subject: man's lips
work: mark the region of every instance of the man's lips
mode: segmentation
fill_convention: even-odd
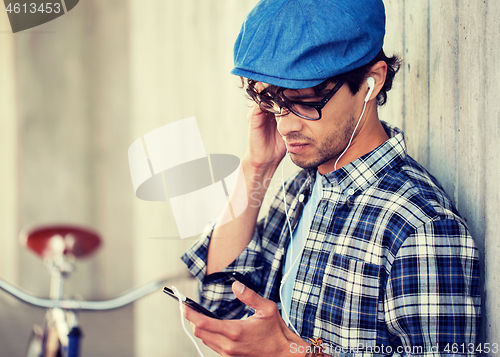
[[[305,142],[300,142],[288,143],[286,142],[285,141],[288,152],[293,153],[298,153],[306,148],[309,144]]]

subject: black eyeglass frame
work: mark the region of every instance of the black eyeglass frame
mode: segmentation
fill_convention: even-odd
[[[286,96],[284,93],[281,94],[286,100],[287,105],[288,103],[290,104],[283,107],[299,117],[304,119],[314,121],[322,119],[322,110],[333,96],[336,94],[345,83],[345,81],[339,81],[326,95],[321,101],[317,102],[311,102],[295,101],[288,98]],[[288,106],[292,106],[295,105],[299,105],[311,107],[315,109],[318,113],[318,118],[313,118],[307,117],[295,111]],[[277,115],[282,116],[287,114]]]
[[[338,91],[345,83],[345,81],[341,80],[331,89],[321,101],[317,102],[313,102],[295,101],[290,99],[286,97],[282,91],[277,95],[282,97],[285,100],[278,99],[282,105],[278,104],[278,102],[273,100],[273,101],[280,109],[280,111],[275,111],[273,107],[269,101],[264,101],[258,97],[253,99],[258,103],[262,110],[273,114],[276,116],[285,116],[290,113],[283,113],[283,108],[290,112],[303,119],[308,120],[314,121],[318,120],[322,118],[322,110],[329,101]],[[312,118],[304,115],[292,109],[293,105],[300,105],[310,107],[315,109],[318,113],[318,118]]]

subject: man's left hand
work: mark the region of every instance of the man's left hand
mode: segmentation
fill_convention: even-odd
[[[219,320],[210,318],[189,308],[186,308],[185,316],[191,323],[195,336],[199,338],[209,347],[224,357],[249,356],[293,356],[300,357],[292,352],[291,345],[298,346],[309,346],[306,342],[287,327],[280,315],[276,303],[260,296],[255,292],[236,281],[232,287],[237,298],[242,302],[255,310],[255,314],[244,320]]]

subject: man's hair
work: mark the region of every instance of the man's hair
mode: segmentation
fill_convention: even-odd
[[[385,104],[387,100],[387,92],[391,89],[394,78],[400,67],[401,60],[396,54],[391,57],[387,57],[382,49],[374,59],[367,64],[351,71],[329,78],[317,86],[313,87],[314,91],[318,96],[323,95],[327,86],[332,82],[337,83],[343,80],[348,86],[353,95],[358,92],[363,82],[365,81],[371,67],[380,61],[384,61],[387,65],[387,75],[383,86],[377,96],[377,105],[381,106]],[[258,81],[246,79],[247,83],[246,91],[250,98],[255,101],[264,100],[273,98],[279,105],[286,103],[277,98],[286,88],[270,85],[261,91],[255,87]]]

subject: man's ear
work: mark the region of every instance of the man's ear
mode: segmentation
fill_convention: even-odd
[[[376,98],[385,83],[387,72],[387,65],[385,61],[379,61],[372,66],[368,72],[367,77],[372,77],[374,80],[374,88],[369,100]]]

